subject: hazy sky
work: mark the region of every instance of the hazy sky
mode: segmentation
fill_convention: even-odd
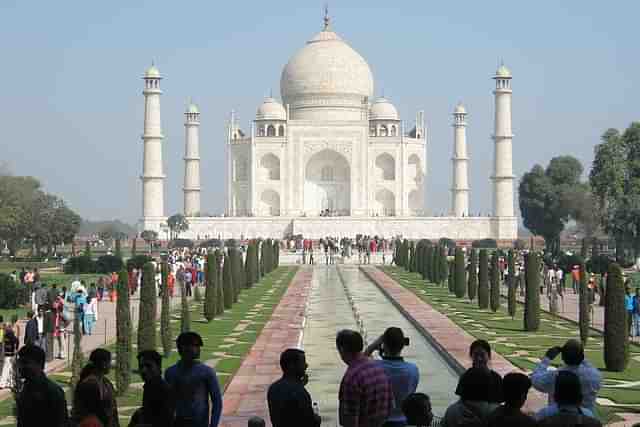
[[[162,106],[166,184],[166,215],[182,211],[182,195],[185,103],[190,96],[201,108],[202,209],[217,214],[224,208],[224,150],[225,122],[231,109],[235,109],[246,131],[263,97],[271,90],[278,95],[281,70],[291,56],[322,27],[323,1],[94,1],[0,1],[0,161],[8,161],[14,174],[35,175],[49,191],[60,195],[84,217],[92,219],[118,218],[133,222],[141,215],[141,186],[143,103],[141,75],[153,59],[164,76]],[[595,146],[606,127],[626,127],[632,120],[639,120],[640,79],[639,30],[640,2],[634,1],[395,1],[340,1],[330,2],[331,26],[367,60],[374,74],[376,94],[385,93],[411,128],[417,110],[424,109],[429,133],[427,202],[432,212],[446,212],[450,203],[452,109],[462,99],[469,113],[468,141],[470,156],[471,212],[489,212],[491,200],[489,178],[492,161],[493,75],[500,57],[513,72],[514,165],[516,176],[556,155],[573,154],[589,168]]]

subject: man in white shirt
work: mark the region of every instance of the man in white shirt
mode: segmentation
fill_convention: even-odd
[[[602,377],[600,371],[587,361],[584,357],[584,350],[582,345],[578,340],[571,339],[566,342],[563,347],[553,347],[548,350],[544,358],[536,366],[531,375],[532,384],[535,389],[549,395],[549,402],[553,403],[553,395],[555,388],[555,382],[558,371],[570,371],[577,375],[580,381],[583,397],[582,405],[593,412],[595,406],[597,393],[601,387]],[[562,359],[565,365],[557,369],[549,369],[551,361],[559,354],[562,354]]]

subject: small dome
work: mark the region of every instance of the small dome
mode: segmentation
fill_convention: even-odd
[[[152,66],[148,68],[145,72],[145,78],[160,78],[161,76],[159,71],[153,64]]]
[[[189,113],[199,113],[199,110],[196,104],[190,103],[187,108],[186,112]]]
[[[463,104],[459,102],[455,109],[454,113],[461,114],[466,114],[466,110]]]
[[[284,107],[277,101],[271,97],[267,97],[257,110],[256,119],[259,120],[286,120],[286,111]]]
[[[497,69],[496,74],[497,77],[511,77],[511,71],[503,64]]]
[[[397,111],[394,105],[385,98],[381,97],[375,101],[371,107],[370,112],[370,120],[399,120],[399,116]]]

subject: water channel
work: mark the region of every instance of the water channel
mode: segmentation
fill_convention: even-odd
[[[310,380],[307,387],[314,401],[318,402],[323,421],[322,426],[337,426],[338,392],[340,381],[346,369],[335,348],[335,336],[337,331],[347,328],[363,331],[370,342],[378,336],[389,326],[396,326],[402,328],[406,336],[410,337],[411,344],[402,351],[405,359],[417,364],[421,377],[417,391],[429,394],[435,415],[442,415],[447,406],[456,399],[454,392],[458,376],[422,335],[369,279],[355,266],[320,265],[313,268],[312,289],[306,311],[307,315],[302,345],[306,353]]]

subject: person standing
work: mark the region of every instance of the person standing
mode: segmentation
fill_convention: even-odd
[[[602,424],[595,417],[592,411],[582,405],[583,398],[580,381],[577,375],[572,372],[566,371],[560,371],[557,376],[554,387],[554,402],[538,411],[535,416],[539,426],[548,427],[574,426],[595,427],[600,427]]]
[[[583,401],[582,405],[593,411],[595,407],[597,393],[601,387],[602,377],[601,372],[585,359],[584,350],[582,345],[578,340],[571,339],[566,342],[563,347],[552,347],[546,353],[544,358],[536,366],[530,377],[534,388],[539,391],[548,394],[549,398],[549,403],[553,403],[553,396],[556,379],[559,372],[567,371],[572,372],[578,376],[581,384]],[[562,353],[562,359],[565,365],[557,369],[549,369],[550,362]]]
[[[176,398],[175,427],[217,427],[222,413],[222,397],[216,373],[212,368],[200,362],[200,350],[203,345],[202,337],[194,332],[184,332],[177,337],[176,343],[180,359],[176,364],[168,368],[165,372],[165,380],[173,388]],[[211,412],[210,410],[209,401],[211,401]]]
[[[25,345],[36,345],[39,339],[38,332],[38,323],[34,314],[34,312],[30,311],[26,313],[28,320],[25,327],[25,334],[24,341]]]
[[[94,327],[97,321],[98,311],[97,294],[89,293],[88,302],[84,307],[84,330],[87,335],[91,335]]]
[[[156,350],[146,350],[141,352],[137,355],[140,376],[144,382],[142,402],[142,407],[135,411],[128,426],[133,427],[147,425],[155,427],[173,427],[174,406],[170,387],[162,377],[162,357]]]
[[[633,320],[634,336],[640,337],[640,288],[636,288],[635,294],[633,298]]]
[[[14,383],[14,358],[18,350],[19,344],[19,339],[15,334],[11,325],[10,324],[5,327],[3,341],[4,355],[2,369],[2,373],[0,379],[0,389],[7,388],[11,388]]]
[[[402,329],[395,327],[390,327],[382,335],[366,348],[364,354],[370,356],[374,351],[378,351],[382,359],[380,362],[387,376],[391,382],[395,404],[389,416],[384,424],[385,427],[401,427],[407,425],[407,420],[402,411],[402,403],[410,394],[415,393],[420,378],[417,366],[413,363],[405,361],[401,355],[402,350],[408,343],[408,338],[405,338]]]
[[[349,330],[341,330],[336,337],[336,348],[342,360],[348,367],[341,381],[339,392],[339,424],[344,427],[381,427],[390,414],[393,403],[393,393],[391,383],[380,363],[369,358],[362,353],[364,345],[362,336],[357,331]]]
[[[490,368],[491,358],[491,348],[489,343],[485,340],[480,339],[473,342],[470,346],[469,351],[469,355],[472,361],[472,367],[486,371],[489,376],[489,385],[486,391],[487,394],[486,399],[491,406],[491,410],[495,409],[504,401],[504,397],[502,381],[502,377],[495,371]],[[460,382],[456,391],[457,395],[461,396]]]
[[[84,319],[85,315],[85,307],[88,302],[83,289],[79,288],[76,295],[75,300],[75,314],[78,318],[80,324],[82,328],[82,335],[86,334]]]
[[[536,427],[536,421],[531,417],[523,413],[521,409],[526,401],[531,384],[529,377],[521,373],[513,372],[504,376],[503,381],[503,386],[505,401],[504,405],[500,406],[491,413],[488,418],[488,427],[509,427],[513,426],[524,427]]]
[[[111,366],[111,353],[105,349],[99,348],[92,351],[89,358],[90,363],[95,367],[94,377],[100,389],[100,394],[107,422],[104,427],[119,427],[119,420],[115,388],[107,376],[109,374]]]
[[[580,284],[580,277],[581,271],[580,273],[580,268],[578,265],[574,265],[571,272],[572,278],[572,287],[575,295],[576,293],[577,295]]]
[[[272,427],[295,427],[299,426],[318,427],[322,424],[320,416],[314,413],[311,397],[305,387],[308,381],[308,377],[306,373],[307,365],[304,351],[297,349],[287,349],[280,355],[280,366],[283,372],[283,376],[268,388],[267,398]]]
[[[489,373],[486,369],[471,367],[460,378],[455,393],[459,396],[459,400],[448,407],[445,412],[440,424],[443,427],[485,426],[487,422],[487,419],[495,407],[488,402],[489,395],[486,390],[490,387],[491,377]]]
[[[67,427],[69,420],[66,400],[62,388],[55,383],[48,379],[44,371],[46,353],[39,347],[32,345],[26,345],[18,351],[17,365],[20,373],[24,380],[23,388],[16,396],[17,427],[45,426],[50,427]]]
[[[627,279],[625,290],[626,290],[625,295],[625,306],[627,314],[628,332],[628,337],[633,337],[633,320],[634,306],[633,299],[634,301],[634,296],[632,292],[630,280]]]

